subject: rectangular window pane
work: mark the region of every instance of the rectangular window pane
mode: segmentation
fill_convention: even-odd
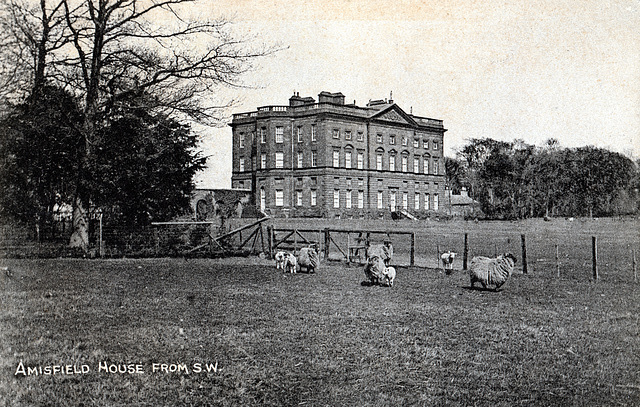
[[[275,129],[275,142],[278,143],[283,143],[283,127],[279,126],[278,125]]]
[[[358,191],[358,207],[359,209],[363,209],[364,207],[364,191]]]
[[[425,158],[423,162],[423,170],[424,174],[429,174],[429,159],[427,158]]]
[[[316,129],[316,125],[312,125],[311,128],[311,141],[315,141],[317,140]]]
[[[303,139],[302,127],[298,127],[297,130],[297,141],[302,143]]]
[[[434,194],[433,199],[433,210],[437,211],[439,208],[439,196],[438,194]]]
[[[419,210],[420,208],[420,194],[419,192],[415,192],[414,197],[414,208],[415,210]]]
[[[312,190],[311,193],[311,206],[316,206],[317,202],[317,192],[316,190]]]
[[[276,190],[275,193],[275,202],[276,206],[283,206],[284,204],[283,200],[284,194],[283,190]]]
[[[408,170],[408,157],[406,156],[402,156],[402,172],[407,172]]]
[[[358,153],[357,158],[357,168],[359,169],[363,169],[364,161],[364,154],[362,153]]]
[[[419,173],[419,158],[415,157],[414,160],[414,164],[413,169],[414,173]]]
[[[346,193],[346,207],[347,209],[351,209],[352,205],[352,192],[351,190],[347,190]]]
[[[351,140],[351,131],[345,131],[345,140]]]
[[[378,209],[382,209],[383,207],[383,193],[382,191],[378,191],[377,196],[377,207]]]
[[[339,167],[339,151],[333,151],[333,167]]]
[[[275,167],[278,168],[284,168],[284,161],[283,152],[276,152],[275,155]]]
[[[296,191],[296,202],[297,206],[302,206],[303,204],[302,191]]]
[[[395,171],[395,156],[390,156],[389,159],[389,170],[391,171]]]
[[[239,136],[239,146],[240,148],[244,148],[245,142],[245,136],[242,132]]]
[[[264,152],[262,155],[261,153],[261,169],[266,169],[267,165],[266,160],[267,160],[267,156]]]
[[[303,166],[303,154],[302,152],[298,152],[297,157],[297,166],[298,168],[302,168]]]
[[[357,141],[363,141],[364,139],[364,137],[363,132],[358,132],[357,137]]]
[[[339,190],[334,190],[334,208],[339,208],[340,206],[340,202],[339,198],[340,192]]]
[[[352,153],[348,151],[348,152],[345,153],[345,167],[347,168],[351,168],[351,157]]]
[[[244,172],[245,170],[245,162],[244,158],[240,158],[239,166],[239,170],[240,172]]]
[[[378,154],[376,158],[376,169],[378,170],[382,170],[383,165],[382,158],[382,154]]]
[[[339,137],[339,130],[337,129],[333,129],[332,131],[333,137],[334,139],[338,139]]]
[[[424,197],[424,208],[425,210],[429,210],[430,198],[430,196],[427,192]]]
[[[312,152],[311,155],[311,165],[312,167],[316,167],[317,165],[317,152]]]

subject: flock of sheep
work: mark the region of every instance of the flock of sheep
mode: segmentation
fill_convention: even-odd
[[[485,290],[492,285],[496,291],[506,282],[513,272],[513,268],[517,260],[511,253],[506,253],[495,258],[477,256],[472,259],[469,270],[471,288],[475,288],[475,282],[480,283]],[[364,266],[364,273],[370,285],[378,285],[392,288],[396,277],[396,269],[390,265],[393,255],[393,246],[389,240],[385,240],[382,244],[371,245],[366,248],[366,262]],[[297,256],[285,251],[280,251],[275,254],[276,269],[288,273],[296,273],[303,270],[314,274],[319,265],[319,256],[317,250],[313,247],[301,248]],[[453,262],[457,253],[449,251],[440,256],[445,271],[449,274],[453,271]]]

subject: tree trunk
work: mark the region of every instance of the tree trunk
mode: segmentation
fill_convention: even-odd
[[[74,204],[73,211],[72,225],[73,229],[70,239],[69,246],[81,248],[86,254],[89,248],[88,215],[88,211],[80,197],[77,197]]]

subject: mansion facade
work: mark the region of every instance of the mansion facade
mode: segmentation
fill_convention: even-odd
[[[295,93],[289,100],[289,105],[259,107],[257,111],[234,114],[231,124],[233,137],[233,157],[232,188],[251,190],[252,204],[270,216],[352,217],[383,217],[396,211],[416,215],[432,212],[442,212],[447,204],[445,197],[445,171],[443,151],[444,128],[442,121],[408,114],[391,100],[375,100],[362,107],[345,103],[345,97],[340,93],[320,92],[317,103],[312,97],[301,97]]]

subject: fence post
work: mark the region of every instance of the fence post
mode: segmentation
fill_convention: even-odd
[[[410,266],[414,266],[415,264],[415,234],[413,231],[410,236],[411,236],[411,240],[410,259]]]
[[[441,268],[440,255],[440,248],[438,244],[437,246],[437,250],[436,265],[439,270]]]
[[[273,243],[274,245],[273,238],[273,228],[272,224],[267,226],[268,244],[269,256],[272,260],[273,258]]]
[[[469,249],[468,244],[468,233],[465,233],[464,236],[464,243],[463,262],[463,270],[467,270],[468,253]]]
[[[329,260],[330,244],[330,233],[328,228],[324,228],[324,250],[325,260]]]
[[[527,262],[526,253],[526,241],[525,234],[521,234],[521,240],[522,254],[523,270],[523,274],[527,274],[528,272]]]
[[[351,233],[347,232],[347,257],[346,261],[347,265],[349,265],[351,260],[351,247],[350,234]]]
[[[104,255],[103,238],[103,215],[101,212],[99,215],[99,256],[101,259]]]
[[[634,283],[637,283],[637,267],[636,252],[634,248],[632,251],[632,266],[634,278]]]
[[[598,277],[597,258],[597,238],[596,236],[592,236],[592,264],[593,274],[594,280],[598,280],[599,275]]]
[[[560,278],[560,256],[558,256],[558,245],[556,242],[556,273]]]

